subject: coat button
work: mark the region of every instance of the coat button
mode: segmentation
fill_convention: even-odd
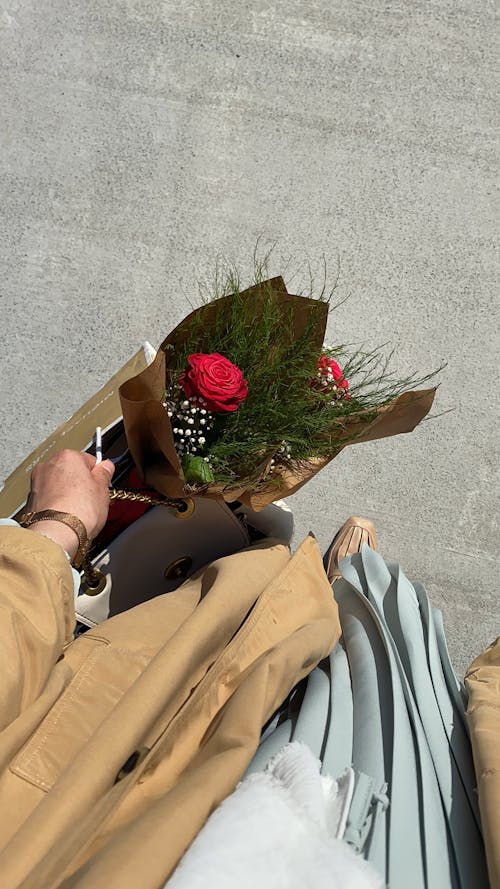
[[[142,747],[132,753],[123,765],[118,774],[115,780],[116,783],[124,778],[134,770],[143,760],[149,752],[150,749],[146,747]]]
[[[188,556],[184,556],[174,561],[168,565],[164,572],[165,579],[170,580],[181,580],[186,578],[193,562],[192,558]]]

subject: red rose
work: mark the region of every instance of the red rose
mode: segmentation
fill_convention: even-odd
[[[343,373],[340,367],[336,361],[324,355],[323,354],[318,361],[317,365],[321,375],[327,377],[329,373],[333,376],[333,381],[338,381],[343,379]]]
[[[343,371],[335,360],[324,355],[319,358],[317,365],[318,370],[316,379],[312,383],[316,388],[320,388],[324,392],[332,392],[336,400],[343,397],[351,401],[351,396],[348,391],[349,387],[349,382],[344,377]]]
[[[226,358],[218,353],[207,354],[197,353],[188,356],[188,368],[181,374],[180,381],[187,397],[198,396],[204,398],[207,404],[207,409],[214,412],[234,412],[245,399],[248,393],[248,386],[241,370]]]

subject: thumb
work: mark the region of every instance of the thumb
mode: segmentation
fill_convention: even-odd
[[[104,460],[103,462],[94,466],[91,472],[93,478],[100,483],[108,487],[111,481],[115,471],[115,466],[111,460]]]

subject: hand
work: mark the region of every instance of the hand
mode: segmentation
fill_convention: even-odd
[[[96,457],[76,451],[63,450],[46,462],[35,467],[31,479],[31,489],[28,501],[29,511],[37,512],[46,509],[52,509],[70,513],[78,517],[84,524],[90,539],[94,538],[106,523],[109,506],[109,487],[114,471],[114,464],[108,459],[96,465]],[[60,522],[50,521],[43,521],[30,526],[33,530],[50,537],[62,546],[73,559],[78,547],[78,540],[74,531]]]

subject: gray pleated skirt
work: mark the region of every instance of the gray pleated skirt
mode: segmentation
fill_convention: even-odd
[[[337,778],[347,766],[355,769],[356,785],[344,838],[377,868],[392,889],[487,889],[488,883],[471,749],[465,714],[465,692],[454,673],[448,655],[441,613],[431,606],[423,586],[409,582],[398,565],[388,563],[365,544],[361,552],[341,562],[342,577],[334,583],[334,594],[338,603],[343,636],[329,658],[313,671],[304,684],[293,693],[262,735],[261,743],[248,771],[257,771],[289,740],[305,741],[322,762],[323,772]]]

